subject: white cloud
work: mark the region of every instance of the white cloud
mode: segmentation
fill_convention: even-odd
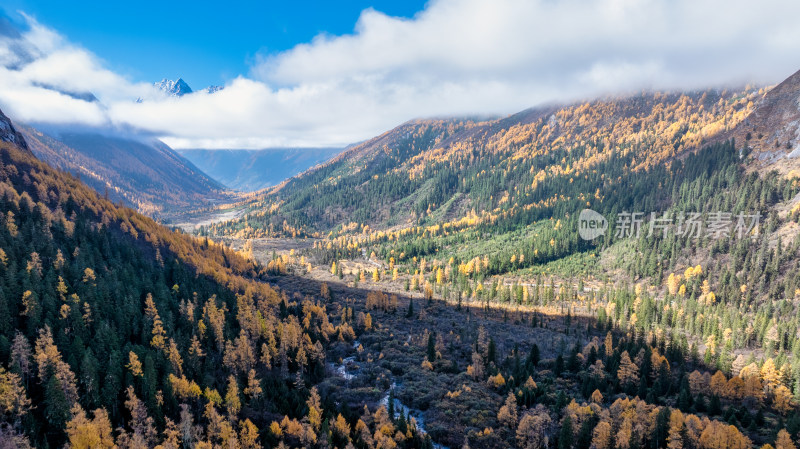
[[[27,83],[14,73],[0,67],[0,82],[2,86],[0,93],[0,100],[3,106],[3,110],[15,120],[20,120],[26,122],[43,122],[59,124],[69,124],[74,123],[95,126],[103,126],[108,124],[108,119],[99,104],[79,100],[53,90],[39,87]]]
[[[409,119],[419,117],[468,114],[507,114],[545,102],[568,101],[612,93],[624,93],[647,89],[688,89],[748,82],[775,83],[800,67],[800,27],[796,26],[800,3],[779,0],[494,0],[434,0],[412,19],[392,18],[372,9],[364,10],[351,35],[337,36],[322,35],[285,52],[259,57],[249,74],[242,75],[216,94],[197,93],[179,98],[164,98],[145,83],[135,83],[105,68],[102,61],[31,19],[31,30],[24,34],[24,45],[0,40],[0,63],[7,65],[23,47],[34,61],[16,70],[0,69],[0,105],[21,120],[109,124],[135,127],[161,135],[168,144],[178,147],[243,148],[294,145],[342,145],[370,137]],[[53,86],[68,92],[92,91],[104,105],[84,102],[37,86]],[[141,104],[132,102],[137,96],[148,99]]]

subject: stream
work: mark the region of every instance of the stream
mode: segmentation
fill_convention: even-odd
[[[398,419],[401,413],[405,416],[413,417],[416,422],[417,428],[423,435],[428,433],[425,424],[424,414],[421,410],[408,407],[399,400],[395,393],[394,402],[394,419]],[[359,370],[353,365],[356,365],[355,356],[351,356],[346,358],[342,359],[342,363],[329,363],[329,365],[336,375],[344,379],[348,382],[357,376]],[[388,404],[391,390],[397,391],[402,386],[393,381],[389,389],[385,391],[379,403],[388,409]],[[441,445],[433,442],[434,449],[449,449],[447,446]],[[360,344],[357,339],[353,344],[354,349],[358,347]]]

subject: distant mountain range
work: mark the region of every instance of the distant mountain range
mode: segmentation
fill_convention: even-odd
[[[204,172],[227,187],[241,191],[254,191],[279,184],[286,179],[299,174],[308,169],[331,158],[343,150],[336,148],[276,148],[257,150],[209,150],[199,149],[177,150],[179,154],[187,159]]]
[[[86,184],[115,201],[122,201],[149,215],[158,217],[170,212],[207,205],[229,199],[224,187],[157,139],[124,137],[91,132],[64,132],[49,134],[30,126],[18,125],[19,130],[36,156],[51,165],[80,177]]]
[[[112,129],[72,128],[19,124],[13,129],[9,118],[0,121],[0,129],[6,137],[21,146],[27,145],[36,156],[51,165],[80,177],[86,184],[115,201],[121,201],[153,217],[163,217],[191,209],[205,207],[234,199],[236,194],[231,189],[242,191],[253,191],[274,185],[336,155],[341,149],[317,148],[303,149],[235,150],[183,150],[179,153],[157,139],[150,136],[118,132]],[[178,97],[196,92],[181,78],[174,80],[165,79],[153,84],[159,89],[172,96]],[[210,86],[201,91],[209,94],[222,90],[222,86]],[[88,101],[98,100],[89,92],[79,94]]]

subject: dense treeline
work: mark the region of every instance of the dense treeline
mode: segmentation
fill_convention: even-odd
[[[652,352],[668,356],[670,375],[654,373],[622,386],[596,383],[584,373],[580,388],[595,387],[602,396],[638,395],[659,418],[680,427],[694,414],[718,416],[739,429],[733,435],[704,423],[731,444],[772,441],[763,433],[764,413],[793,417],[787,434],[796,439],[795,399],[800,396],[800,341],[797,337],[800,282],[794,227],[800,210],[789,203],[800,190],[797,179],[751,171],[747,143],[725,142],[699,148],[702,139],[736,124],[751,108],[752,94],[723,96],[712,113],[701,107],[716,104],[707,97],[683,99],[665,106],[644,95],[622,105],[638,112],[629,116],[597,103],[561,111],[506,132],[476,132],[480,125],[414,156],[385,176],[375,170],[351,186],[354,193],[402,174],[413,192],[394,203],[398,209],[412,211],[413,224],[403,226],[381,214],[381,205],[370,202],[370,217],[343,221],[341,214],[325,216],[330,227],[306,227],[303,235],[323,237],[303,257],[329,268],[334,277],[379,288],[385,282],[405,284],[405,289],[451,300],[459,306],[475,302],[593,316],[606,325],[664,336],[670,334],[681,344],[680,357],[656,350],[630,349],[626,357],[645,372]],[[339,204],[326,195],[310,195],[318,208],[297,209],[285,202],[301,191],[302,179],[265,202],[271,207],[210,230],[239,236],[284,235],[295,211],[357,210],[360,203]],[[577,232],[579,211],[590,207],[611,221],[605,236],[588,243]],[[643,220],[637,236],[621,236],[615,219],[624,212],[640,212]],[[675,372],[679,359],[688,357],[712,370],[709,374]],[[674,232],[690,213],[698,213],[699,238]],[[671,232],[650,228],[650,213],[672,224]],[[527,373],[491,372],[514,378],[513,386],[521,388]],[[755,230],[737,221],[740,214],[759,217]],[[645,439],[632,446],[666,447],[667,439],[653,441]],[[601,361],[614,365],[607,374],[617,374],[620,359]],[[260,226],[283,218],[285,228]],[[709,444],[685,439],[680,444],[695,447]],[[591,391],[581,391],[582,399],[591,403]],[[613,433],[622,423],[606,420]],[[332,178],[317,178],[313,190]],[[353,179],[341,173],[335,183]],[[524,389],[514,393],[516,399],[527,394]],[[644,426],[641,433],[661,430]],[[616,448],[630,447],[617,440]],[[727,228],[714,222],[723,219]]]
[[[541,281],[534,287],[492,285],[485,294],[507,303],[572,306],[583,302],[604,314],[595,324],[572,318],[572,311],[559,318],[512,311],[513,329],[490,315],[472,318],[471,308],[449,308],[467,319],[439,321],[436,306],[409,303],[404,314],[398,297],[372,292],[364,298],[335,298],[327,284],[313,293],[279,291],[260,281],[270,271],[211,241],[173,233],[132,212],[103,201],[74,179],[44,166],[26,152],[5,144],[0,152],[3,218],[0,230],[0,315],[0,405],[3,409],[1,440],[9,446],[154,448],[203,447],[428,448],[437,440],[451,446],[621,449],[654,448],[736,449],[767,441],[788,449],[800,428],[791,393],[792,377],[779,359],[734,361],[726,374],[706,370],[718,361],[700,354],[697,343],[679,332],[664,334],[650,324],[673,315],[655,305],[654,298],[640,287],[610,287],[587,296],[578,288]],[[437,292],[460,277],[469,287],[477,280],[454,259],[428,270],[421,258],[417,266]],[[427,411],[426,432],[412,415],[368,398],[400,375],[406,384],[396,392],[408,404]],[[353,357],[362,366],[350,380],[337,379],[326,366],[330,353]],[[687,296],[704,294],[703,273],[693,273],[680,284]],[[520,329],[545,332],[541,341],[510,345],[506,340],[526,336]],[[292,263],[294,256],[282,258],[279,268]],[[423,323],[432,331],[416,332]],[[491,333],[478,323],[492,324]]]
[[[25,151],[4,143],[0,149],[0,201],[3,212],[0,233],[0,355],[0,387],[3,410],[2,444],[16,446],[59,447],[68,441],[72,447],[111,447],[115,440],[121,447],[153,447],[158,441],[168,448],[178,437],[189,447],[199,443],[261,445],[258,428],[267,428],[273,417],[303,415],[309,390],[296,384],[313,383],[324,375],[325,346],[330,340],[355,338],[350,325],[332,326],[324,307],[301,297],[302,304],[256,280],[263,270],[234,252],[208,241],[174,233],[135,213],[103,200],[72,177],[49,168]]]
[[[369,158],[353,160],[349,157],[354,151],[347,151],[328,163],[302,177],[290,179],[286,185],[297,193],[288,198],[280,200],[282,210],[291,211],[288,215],[272,216],[275,209],[270,203],[259,203],[258,207],[264,209],[247,217],[247,227],[260,227],[268,234],[303,236],[312,234],[307,230],[334,225],[346,218],[368,221],[378,217],[385,208],[389,208],[388,214],[392,215],[395,202],[412,194],[425,183],[424,179],[411,180],[403,173],[394,171],[395,167],[421,151],[428,150],[454,133],[468,128],[471,123],[454,120],[443,120],[430,122],[410,123],[402,127],[403,137],[393,145],[381,147]],[[375,173],[382,173],[381,182],[370,182]]]
[[[609,253],[614,267],[625,272],[629,285],[640,281],[658,290],[645,292],[656,299],[666,297],[673,305],[659,308],[650,300],[633,320],[645,328],[682,328],[706,342],[711,336],[728,350],[762,347],[778,351],[785,362],[788,355],[800,356],[793,329],[798,324],[795,302],[800,280],[796,257],[798,240],[774,235],[779,228],[792,225],[792,216],[778,216],[773,208],[794,197],[800,187],[795,179],[784,179],[773,173],[762,176],[745,172],[746,151],[738,152],[732,142],[707,147],[667,166],[628,175],[625,187],[611,193],[594,207],[613,222],[606,235],[588,244],[576,233],[578,213],[584,204],[566,201],[538,217],[527,211],[531,225],[520,224],[512,213],[484,222],[470,219],[440,225],[341,237],[315,245],[312,253],[324,263],[360,257],[362,249],[372,253],[394,277],[410,277],[409,289],[420,290],[430,284],[445,296],[549,306],[556,293],[545,288],[551,281],[541,267],[559,260],[559,282],[581,286],[567,298],[572,301],[584,293],[584,285],[597,275],[603,283],[613,280],[591,263]],[[717,211],[731,213],[731,224],[719,239],[702,232],[701,238],[656,230],[650,235],[649,212],[678,224],[680,213],[699,212],[702,229],[708,229]],[[617,302],[605,289],[590,292],[588,301],[592,314],[604,314],[608,304],[616,302],[615,320],[625,325],[635,311],[631,301]],[[644,213],[639,238],[616,236],[613,217],[624,210]],[[757,235],[739,235],[734,228],[737,214],[757,214],[762,216]],[[571,195],[570,187],[579,183],[553,182],[546,187],[564,198]],[[503,286],[494,275],[514,275],[518,282]],[[728,371],[733,357],[726,355],[719,367]],[[500,233],[485,245],[475,240]],[[566,273],[568,264],[578,264],[573,276]],[[568,217],[562,221],[544,218],[550,215]],[[726,329],[734,334],[732,338],[723,338]],[[800,374],[795,360],[793,373]]]
[[[431,121],[411,122],[351,150],[320,168],[294,179],[250,206],[252,211],[240,219],[201,231],[246,237],[315,235],[352,221],[363,224],[398,225],[412,219],[421,225],[440,222],[448,216],[462,216],[471,210],[490,215],[515,210],[545,209],[558,204],[564,198],[552,195],[547,186],[554,182],[577,182],[570,200],[589,201],[625,186],[625,178],[632,172],[657,167],[664,161],[698,146],[703,140],[735,125],[748,114],[760,92],[749,90],[740,92],[707,91],[688,94],[645,94],[625,99],[606,100],[560,108],[535,110],[505,119],[487,122]],[[517,215],[520,224],[530,217]]]
[[[387,378],[402,384],[395,396],[407,406],[426,411],[425,426],[433,440],[451,447],[626,448],[745,448],[773,442],[780,444],[797,440],[800,418],[788,387],[792,380],[770,359],[760,367],[751,361],[736,362],[733,375],[709,369],[694,343],[679,331],[671,334],[639,330],[627,325],[631,332],[607,331],[612,319],[594,322],[568,315],[555,316],[525,311],[473,312],[471,308],[445,308],[436,302],[411,304],[404,315],[391,305],[383,310],[381,295],[373,292],[363,305],[386,330],[362,335],[354,358],[358,369],[353,392],[388,384]],[[342,415],[359,430],[352,444],[367,447],[404,447],[408,417],[397,411],[400,405]],[[394,445],[385,439],[394,434]]]

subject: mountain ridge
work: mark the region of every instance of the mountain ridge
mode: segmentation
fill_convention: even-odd
[[[137,140],[127,137],[85,132],[76,133],[61,132],[57,138],[29,126],[24,125],[19,128],[30,144],[31,149],[38,157],[54,166],[84,177],[87,183],[100,193],[134,206],[140,211],[156,217],[182,210],[224,201],[230,198],[221,184],[209,177],[187,160],[163,143],[154,139]]]
[[[800,70],[769,90],[757,103],[753,112],[731,132],[724,135],[723,138],[734,138],[745,145],[753,151],[757,158],[759,167],[764,170],[774,169],[784,174],[800,173],[800,105]]]
[[[630,170],[646,170],[712,140],[726,130],[731,130],[749,114],[762,94],[756,89],[733,91],[710,89],[685,93],[644,93],[616,99],[609,98],[563,106],[549,106],[528,109],[506,117],[482,121],[451,119],[412,120],[347,150],[333,159],[273,189],[250,206],[255,215],[259,209],[271,209],[276,222],[282,222],[282,210],[296,217],[297,223],[313,223],[309,232],[322,232],[343,223],[349,215],[353,221],[374,226],[410,225],[447,204],[446,215],[463,215],[474,208],[484,213],[509,207],[500,200],[513,194],[527,206],[547,177],[575,173],[589,175],[598,164],[623,157],[630,160]],[[525,179],[508,186],[502,180],[503,174],[520,170],[518,161],[529,161],[531,174],[517,173]],[[483,182],[481,171],[465,174],[464,170],[479,165],[491,179]],[[229,226],[235,230],[246,221],[253,227],[253,217],[243,217]],[[447,201],[459,190],[463,194],[453,204]],[[475,195],[479,185],[490,189],[485,193]],[[363,196],[352,197],[341,190],[350,190]],[[468,181],[473,188],[463,186]]]
[[[25,150],[30,150],[24,137],[17,131],[12,122],[1,110],[0,113],[0,140],[14,144]]]

